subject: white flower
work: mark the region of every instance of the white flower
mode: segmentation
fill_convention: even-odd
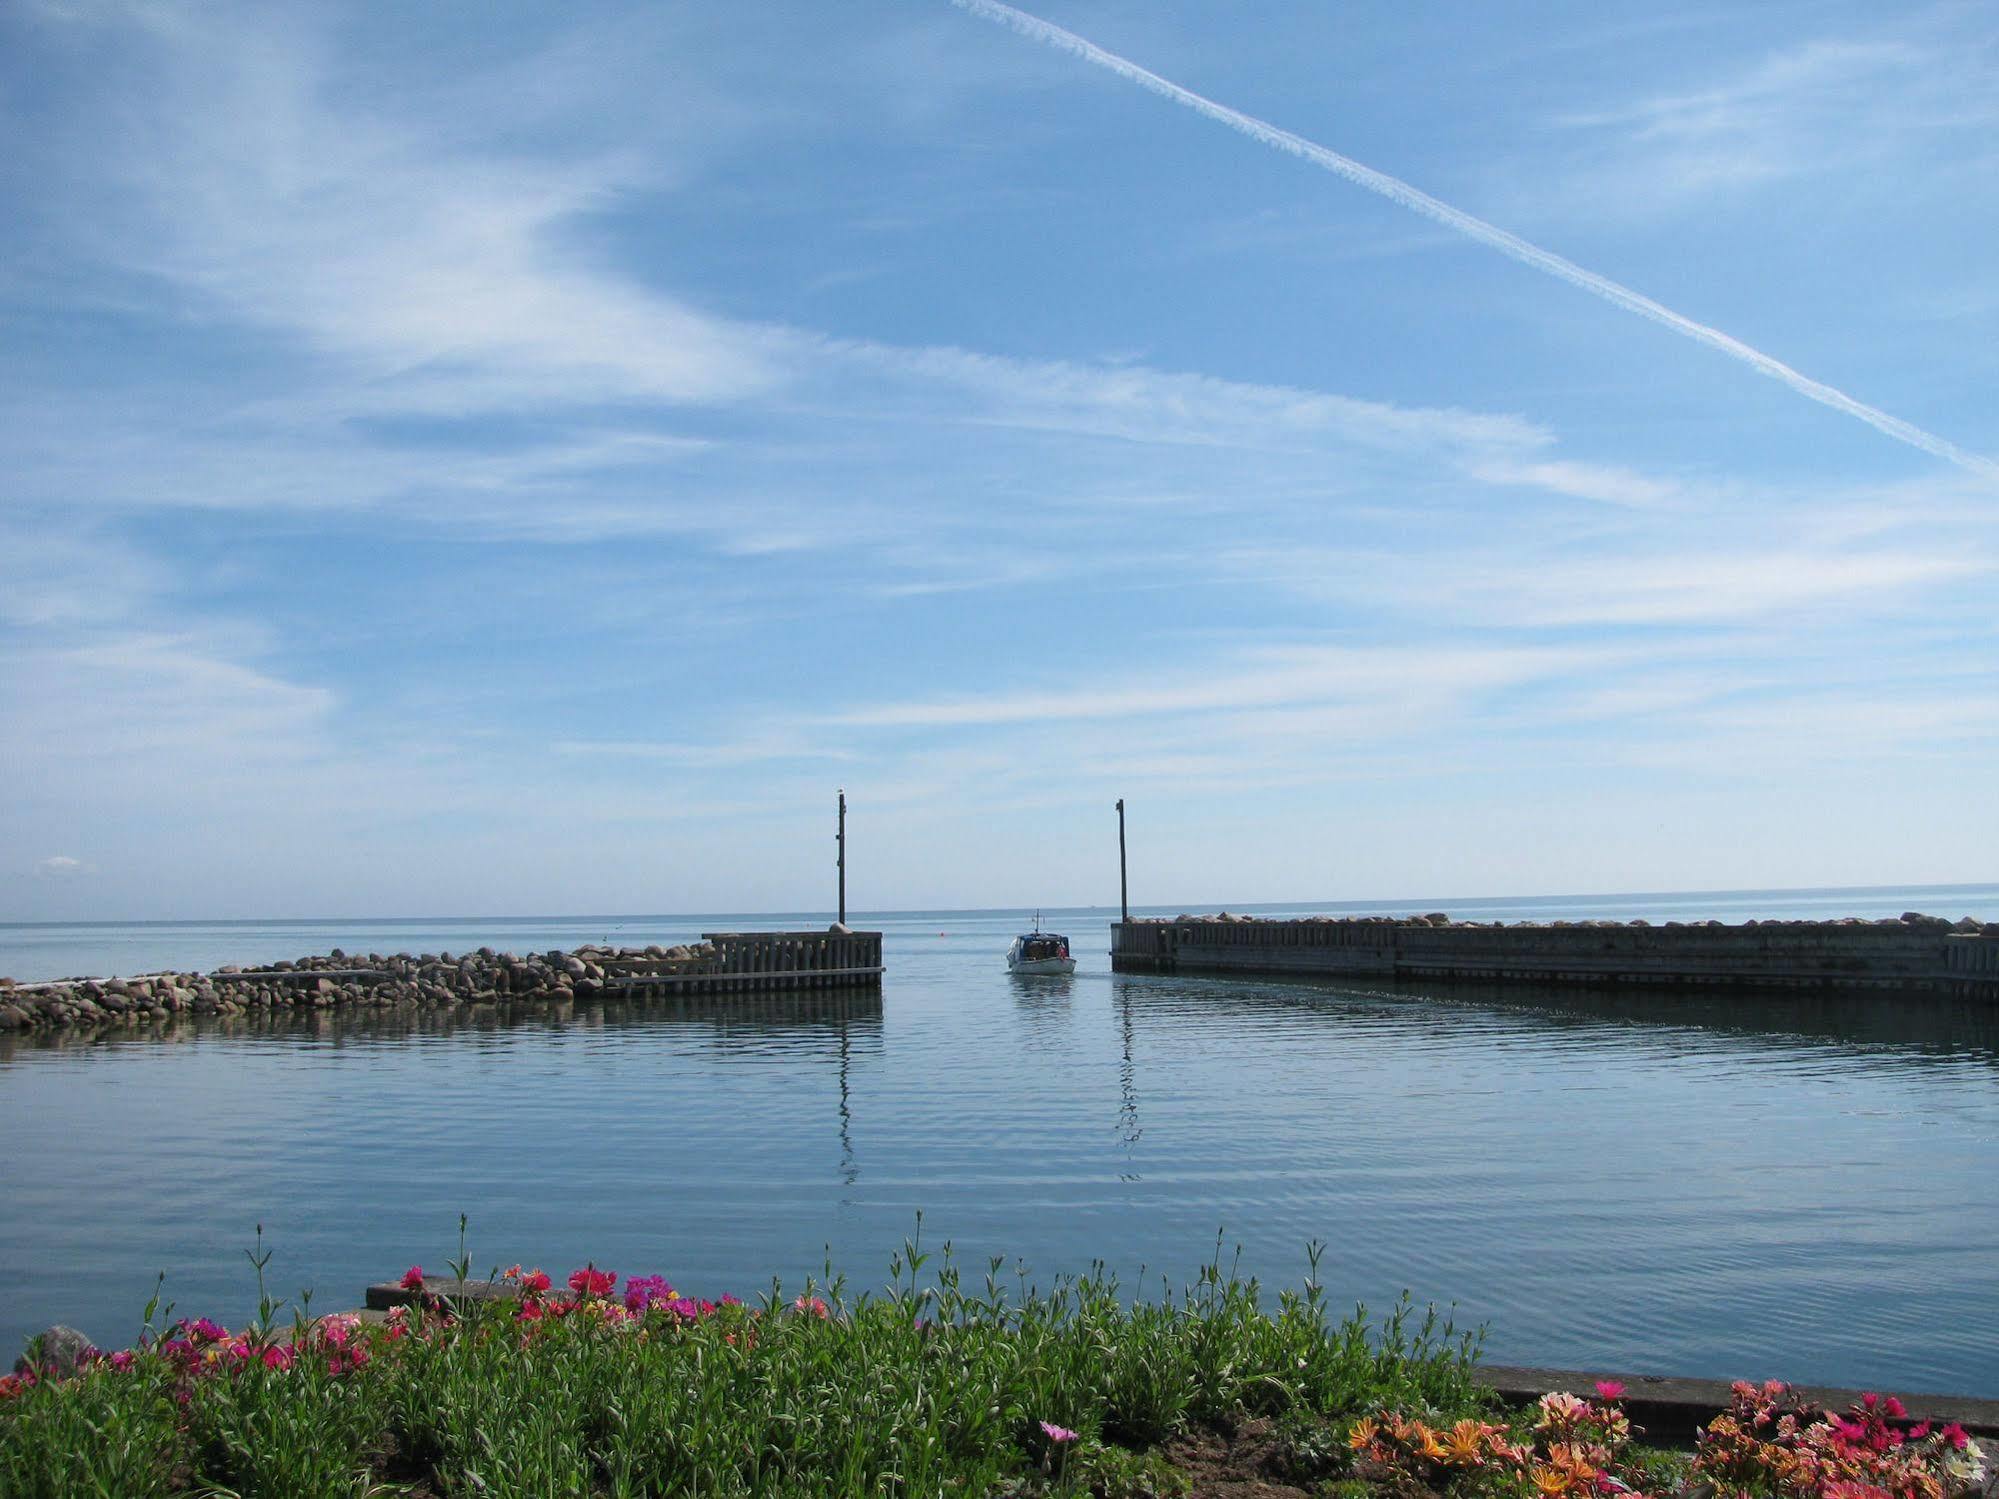
[[[1963,1449],[1948,1449],[1944,1454],[1942,1464],[1945,1471],[1952,1480],[1964,1487],[1974,1487],[1980,1483],[1984,1472],[1985,1456],[1982,1448],[1974,1441],[1968,1441]]]

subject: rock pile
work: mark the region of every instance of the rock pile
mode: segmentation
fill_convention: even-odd
[[[468,954],[349,955],[341,951],[251,969],[229,964],[211,973],[154,974],[124,979],[72,979],[28,985],[0,979],[0,1032],[74,1026],[112,1026],[164,1019],[175,1013],[236,1014],[254,1010],[312,1010],[339,1007],[385,1009],[400,1006],[451,1006],[510,1000],[571,1001],[600,993],[626,975],[698,974],[713,971],[718,957],[712,943],[623,949],[597,945],[518,956],[485,947]]]

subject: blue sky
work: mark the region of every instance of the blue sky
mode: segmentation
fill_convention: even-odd
[[[858,908],[1115,902],[1115,797],[1129,800],[1135,900],[1189,903],[1992,879],[1999,840],[1999,479],[1892,437],[1705,347],[1043,42],[946,3],[266,8],[25,0],[0,13],[0,915],[11,919],[783,909],[830,905],[833,790],[850,796]],[[1364,163],[1692,318],[1971,455],[1999,455],[1999,16],[1980,4],[1376,6],[1052,0],[1033,12],[1189,89]]]

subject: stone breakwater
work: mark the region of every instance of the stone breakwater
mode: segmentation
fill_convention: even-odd
[[[1112,966],[1118,972],[1254,972],[1335,978],[1627,986],[1771,988],[1831,991],[1909,991],[1999,1000],[1999,924],[1907,913],[1898,919],[1772,920],[1741,923],[1583,920],[1516,923],[1457,921],[1440,912],[1408,917],[1322,917],[1276,920],[1223,913],[1127,921],[1112,925]]]
[[[1213,915],[1182,914],[1175,917],[1133,917],[1126,924],[1134,926],[1173,926],[1198,923],[1277,926],[1289,925],[1367,928],[1441,928],[1498,930],[1647,929],[1800,930],[1869,928],[1942,932],[1999,937],[1999,922],[1984,922],[1969,916],[1955,920],[1910,911],[1897,918],[1839,918],[1818,921],[1798,919],[1761,921],[1754,918],[1735,926],[1717,920],[1652,922],[1642,918],[1619,921],[1600,919],[1502,922],[1459,921],[1442,912],[1408,916],[1312,916],[1296,918],[1268,918],[1223,911]]]
[[[351,955],[341,951],[253,968],[229,964],[210,973],[159,973],[126,978],[76,978],[24,985],[0,978],[0,1032],[63,1027],[110,1027],[162,1020],[176,1014],[233,1015],[249,1012],[458,1006],[506,1001],[570,1002],[624,987],[636,971],[654,979],[703,976],[720,972],[720,952],[712,941],[666,947],[622,948],[591,946],[521,956],[484,947],[469,954]]]

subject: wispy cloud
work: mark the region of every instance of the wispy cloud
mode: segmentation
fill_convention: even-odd
[[[1680,487],[1674,482],[1618,467],[1561,460],[1526,462],[1514,460],[1494,460],[1475,463],[1470,470],[1475,478],[1495,484],[1529,486],[1555,494],[1621,507],[1652,509],[1670,505],[1680,496]]]
[[[841,714],[831,721],[853,727],[969,727],[1012,724],[1042,725],[1075,720],[1141,720],[1157,716],[1323,705],[1387,699],[1409,705],[1451,701],[1600,658],[1589,648],[1477,647],[1437,649],[1308,645],[1260,648],[1190,659],[1177,668],[1155,668],[1134,686],[1027,692],[878,705]]]
[[[1967,85],[1966,58],[1952,49],[1904,41],[1819,38],[1774,53],[1746,70],[1679,92],[1655,94],[1624,105],[1561,116],[1557,124],[1622,146],[1628,155],[1619,170],[1625,187],[1664,198],[1692,199],[1790,176],[1823,173],[1852,174],[1856,168],[1879,163],[1912,142],[1991,125],[1999,115],[1989,90]]]
[[[1399,617],[1523,629],[1624,625],[1702,627],[1798,617],[1800,612],[1833,607],[1908,614],[1933,607],[1935,589],[1950,582],[1992,577],[1998,564],[1983,550],[1912,546],[1850,550],[1731,542],[1705,550],[1678,542],[1657,550],[1633,551],[1627,538],[1623,545],[1512,547],[1500,552],[1454,547],[1414,559],[1370,550],[1237,549],[1226,560],[1244,585],[1277,584],[1317,597],[1396,612]]]
[[[775,735],[709,744],[645,741],[558,740],[552,747],[557,755],[654,763],[697,769],[728,769],[774,761],[840,761],[857,759],[855,752],[809,741],[800,735]]]

